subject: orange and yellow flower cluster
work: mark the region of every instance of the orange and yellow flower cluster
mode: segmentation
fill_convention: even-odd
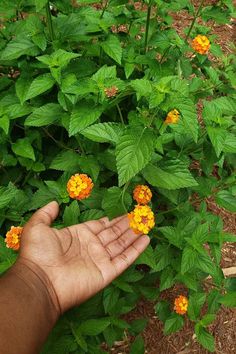
[[[92,190],[94,185],[91,178],[89,177],[85,174],[76,174],[72,176],[71,177],[67,184],[67,190],[70,197],[74,199],[80,200],[88,198],[91,193]]]
[[[149,187],[145,185],[137,185],[134,190],[133,193],[133,199],[139,204],[145,205],[149,203],[152,197],[152,193]]]
[[[179,119],[180,112],[179,114],[178,110],[174,109],[175,110],[171,110],[168,114],[165,120],[165,124],[174,124],[178,123]]]
[[[23,229],[23,227],[17,226],[19,227],[12,226],[10,230],[7,232],[5,240],[7,249],[8,248],[10,248],[16,251],[19,250],[20,246],[20,241]]]
[[[209,51],[210,47],[210,42],[208,38],[204,35],[198,35],[193,39],[192,44],[192,48],[198,53],[203,55],[207,53]]]
[[[140,234],[140,233],[147,234],[155,225],[154,213],[153,212],[149,206],[147,205],[150,201],[152,197],[152,193],[148,186],[142,185],[137,185],[134,190],[133,193],[133,199],[139,204],[135,206],[135,207],[133,211],[128,214],[128,217],[130,222],[130,226],[133,230],[135,233]]]
[[[178,314],[183,315],[187,312],[188,306],[188,301],[187,297],[183,296],[184,295],[180,295],[175,299],[174,304],[174,311]]]

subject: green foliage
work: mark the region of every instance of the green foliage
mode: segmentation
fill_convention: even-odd
[[[156,227],[150,232],[151,244],[130,268],[102,292],[62,317],[42,350],[42,354],[96,353],[102,354],[101,344],[105,341],[109,347],[123,338],[124,330],[136,337],[130,348],[131,353],[144,353],[145,349],[141,334],[147,323],[147,319],[138,319],[129,323],[119,317],[132,310],[142,296],[155,302],[155,312],[164,325],[164,333],[168,335],[184,327],[185,317],[173,312],[173,301],[166,301],[158,297],[163,290],[171,292],[174,284],[185,286],[189,301],[187,317],[194,322],[197,340],[209,351],[214,352],[214,339],[206,327],[213,322],[221,305],[235,307],[235,279],[225,280],[220,266],[221,248],[224,242],[235,242],[235,236],[222,231],[223,224],[220,218],[207,210],[205,198],[210,197],[220,206],[231,212],[236,212],[235,164],[236,140],[235,114],[236,110],[236,59],[234,54],[225,55],[215,40],[206,22],[210,19],[218,24],[226,24],[236,15],[232,0],[219,1],[213,6],[202,6],[197,13],[191,1],[150,1],[148,6],[152,6],[150,20],[145,11],[138,11],[129,1],[109,1],[103,9],[95,9],[91,0],[80,1],[50,0],[51,13],[48,0],[1,1],[0,6],[3,26],[0,31],[0,218],[1,236],[5,235],[11,225],[24,225],[33,211],[50,201],[57,200],[60,204],[60,214],[56,226],[65,227],[78,223],[107,216],[111,219],[133,209],[132,193],[136,184],[149,184],[153,194],[150,205],[155,215]],[[69,177],[77,172],[89,174],[95,186],[89,198],[81,201],[70,201],[66,188]],[[194,19],[193,26],[180,36],[172,25],[172,12],[186,10]],[[190,41],[198,34],[206,34],[211,41],[210,56],[194,53]],[[6,248],[3,237],[0,238],[0,273],[13,264],[17,256],[15,252]],[[180,112],[178,124],[164,124],[168,114],[173,108]],[[203,284],[209,274],[212,278],[212,289],[205,292]],[[201,25],[195,20],[196,15],[201,18]],[[203,308],[208,310],[201,318]],[[194,201],[200,206],[196,210]],[[148,28],[148,35],[142,32]]]

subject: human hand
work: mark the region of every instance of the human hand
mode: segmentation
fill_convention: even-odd
[[[118,217],[110,222],[107,217],[96,221],[90,221],[58,230],[49,226],[58,215],[59,208],[57,202],[51,202],[36,212],[25,226],[21,240],[21,246],[19,258],[17,262],[25,265],[41,278],[51,295],[54,304],[58,310],[59,314],[62,313],[71,307],[81,303],[105,287],[130,266],[149,244],[149,237],[145,235],[137,235],[129,228],[129,224],[127,216]]]

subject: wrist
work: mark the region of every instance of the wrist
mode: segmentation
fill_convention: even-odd
[[[15,264],[10,268],[6,275],[8,278],[12,277],[16,281],[21,283],[22,288],[27,294],[27,292],[36,299],[44,312],[48,314],[48,320],[53,326],[59,317],[61,312],[58,300],[56,294],[52,285],[49,279],[44,271],[34,263],[26,259],[19,257]]]

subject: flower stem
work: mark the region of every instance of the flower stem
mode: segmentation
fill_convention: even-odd
[[[117,102],[116,107],[117,108],[121,121],[124,126],[125,125],[122,113],[118,103]]]
[[[46,12],[46,19],[48,28],[51,41],[53,41],[55,39],[54,32],[53,28],[52,19],[50,8],[49,1],[46,4],[46,8],[45,6]]]
[[[187,41],[190,35],[196,21],[202,8],[204,1],[205,0],[201,0],[201,2],[195,14],[192,22],[186,37],[185,41],[187,44]]]
[[[106,0],[106,2],[103,8],[103,10],[101,14],[100,19],[102,19],[105,12],[108,6],[109,0]]]
[[[144,48],[146,54],[148,50],[148,38],[149,30],[150,22],[151,12],[152,4],[152,0],[149,1],[149,2],[147,14],[146,23],[145,37],[145,41]]]

